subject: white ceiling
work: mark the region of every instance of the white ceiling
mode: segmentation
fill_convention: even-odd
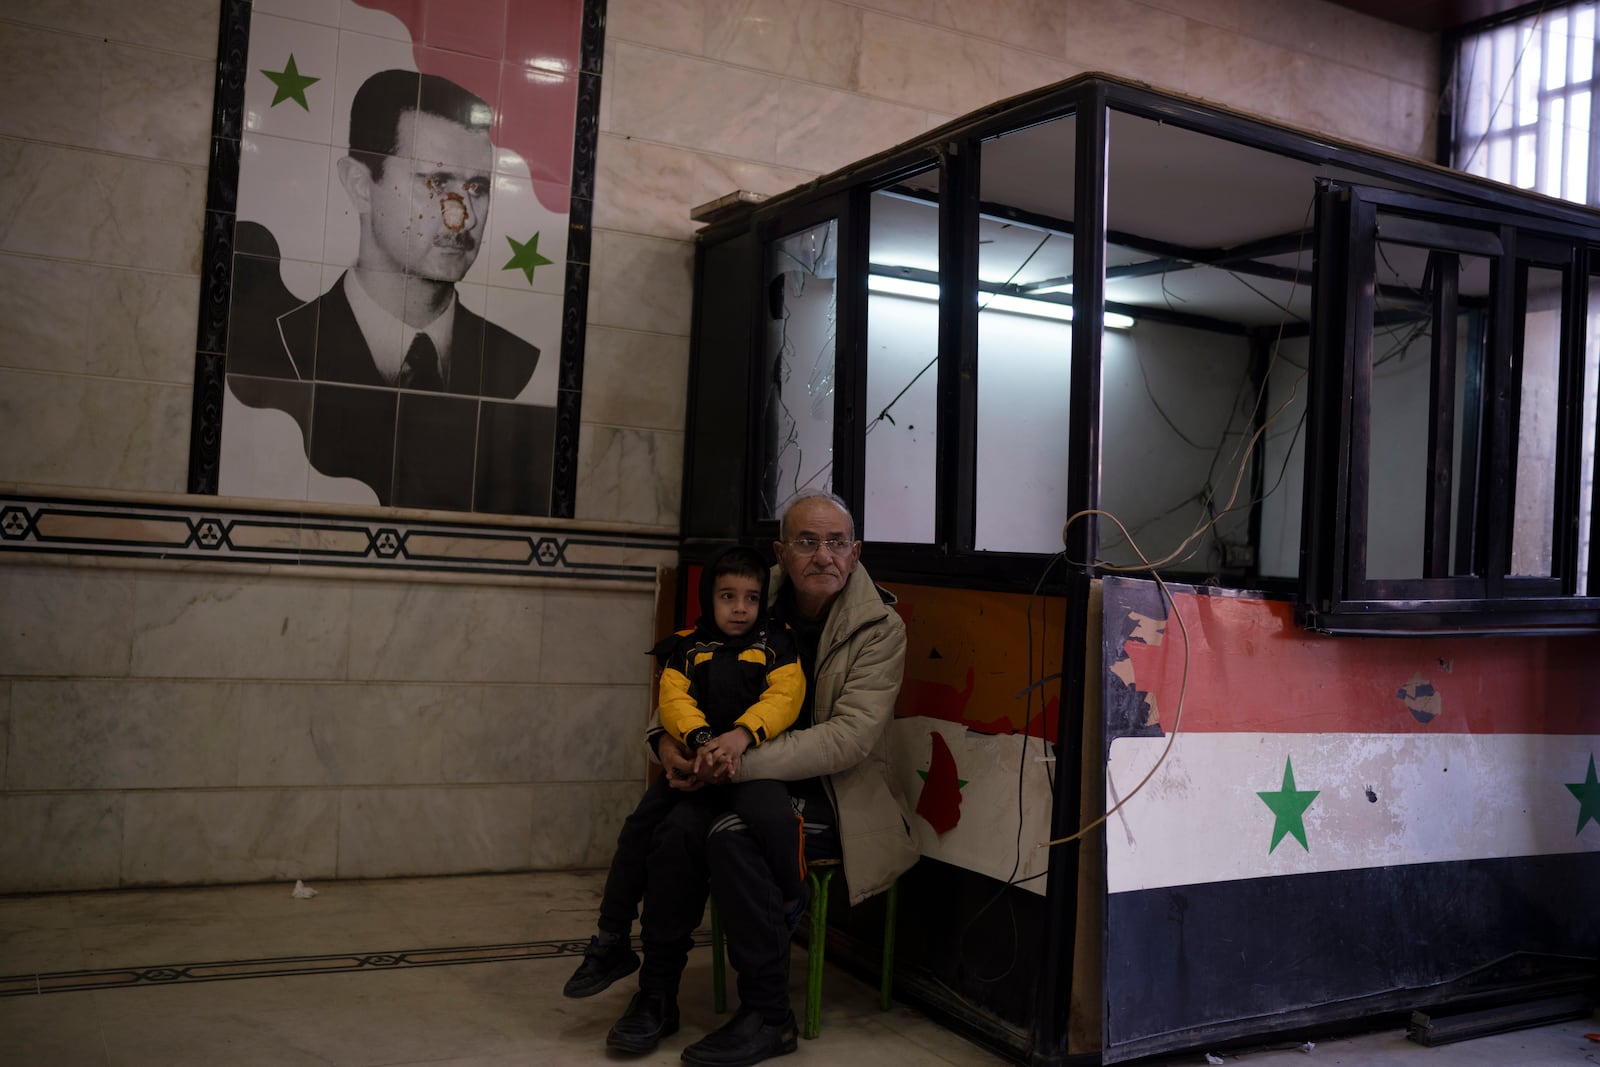
[[[1305,274],[1299,285],[1251,273],[1175,263],[1160,273],[1118,278],[1115,266],[1162,259],[1152,248],[1166,246],[1212,252],[1309,231],[1316,180],[1321,178],[1394,186],[1368,174],[1306,162],[1133,115],[1113,111],[1109,125],[1107,231],[1132,235],[1134,247],[1109,246],[1106,297],[1109,302],[1176,311],[1250,326],[1273,325],[1288,315],[1301,319],[1309,316],[1311,251],[1309,246],[1258,261]],[[980,200],[998,208],[980,220],[979,272],[981,280],[1025,286],[1072,275],[1072,239],[1059,227],[1073,218],[1075,118],[1069,116],[984,142]],[[934,205],[884,193],[873,198],[871,261],[937,271],[937,214]],[[902,184],[937,196],[937,171]]]

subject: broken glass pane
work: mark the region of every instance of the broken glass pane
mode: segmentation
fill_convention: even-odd
[[[871,195],[867,325],[864,535],[872,541],[931,543],[935,538],[935,497],[939,314],[939,172],[933,169]]]
[[[833,422],[837,320],[837,267],[838,221],[830,219],[769,243],[766,266],[766,375],[762,405],[761,516],[773,518],[780,504],[802,488],[832,489]]]

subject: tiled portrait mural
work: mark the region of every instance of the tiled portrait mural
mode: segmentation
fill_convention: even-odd
[[[223,256],[231,272],[216,451],[216,491],[223,495],[530,515],[560,514],[558,468],[571,468],[581,356],[587,249],[587,210],[574,213],[574,145],[585,105],[591,136],[598,91],[580,94],[584,53],[595,48],[603,3],[580,0],[256,0],[238,11],[247,23],[231,251],[208,240],[207,259]],[[572,433],[558,436],[558,411],[570,408]],[[219,77],[219,116],[228,78]]]

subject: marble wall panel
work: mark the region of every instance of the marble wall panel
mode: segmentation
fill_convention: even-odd
[[[589,316],[590,326],[611,326],[650,332],[688,335],[692,309],[693,249],[688,243],[599,231],[594,235]]]
[[[9,142],[0,154],[0,250],[90,261],[198,276],[206,169],[40,144]]]
[[[1249,23],[1247,13],[1259,5],[1259,0],[1139,0],[1138,6],[1147,9],[1156,9],[1179,14],[1191,19],[1229,30],[1238,30]],[[1102,0],[1070,0],[1073,10],[1068,22],[1074,25],[1096,11],[1092,6]],[[1127,16],[1133,18],[1142,17],[1136,12]]]
[[[945,114],[962,114],[1000,98],[999,72],[1003,50],[995,43],[904,19],[869,13],[863,17],[861,54],[857,82],[861,94]]]
[[[1073,63],[1085,69],[1101,70],[1193,95],[1186,69],[1189,20],[1179,14],[1159,10],[1133,0],[1077,0],[1066,38],[1065,55]]]
[[[823,87],[793,84],[780,101],[784,116],[778,136],[777,162],[790,167],[815,167],[822,173],[843,166],[917,136],[939,124],[947,117],[937,112],[863,97]],[[999,94],[994,83],[984,91]]]
[[[593,327],[587,331],[585,358],[584,417],[592,422],[681,431],[684,425],[688,380],[689,345],[687,336]]]
[[[612,114],[612,101],[615,95],[613,88],[614,73],[617,69],[616,50],[616,35],[614,31],[614,23],[608,21],[605,45],[602,59],[604,75],[596,126],[601,133],[609,132],[613,129]]]
[[[691,201],[696,154],[684,149],[604,133],[598,139],[594,226],[601,230],[612,230],[684,240],[690,239],[699,225],[689,218],[689,208],[700,201]]]
[[[136,792],[125,794],[126,816],[122,847],[121,880],[123,885],[160,885],[278,881],[334,876],[338,823],[338,793],[319,790],[213,791],[177,791]]]
[[[364,878],[525,869],[535,814],[527,785],[395,790],[345,790],[340,794],[338,878]]]
[[[606,70],[606,92],[612,94],[609,133],[772,163],[780,117],[778,106],[790,84],[774,76],[624,43],[617,45],[614,66]]]
[[[217,39],[220,8],[215,0],[142,0],[135,4],[123,0],[35,0],[24,6],[11,5],[6,14],[9,20],[115,42],[139,44],[189,56],[214,59]]]
[[[1331,3],[1324,3],[1319,0],[1303,0],[1293,5],[1267,4],[1253,4],[1247,23],[1233,28],[1251,37],[1288,49],[1327,59],[1339,59],[1343,50],[1339,42],[1353,27],[1354,20],[1368,18]]]
[[[675,530],[679,520],[684,434],[585,423],[580,427],[578,485],[576,512],[579,519],[641,523]]]
[[[56,260],[0,255],[0,321],[7,325],[9,343],[0,349],[0,365],[16,368],[139,379],[187,385],[192,381],[194,356],[191,343],[187,349],[177,340],[193,330],[198,310],[200,279],[185,275],[157,274]]]
[[[1439,44],[1433,36],[1409,29],[1372,17],[1339,9],[1343,15],[1334,42],[1336,58],[1348,65],[1379,74],[1387,78],[1437,94],[1439,83]],[[1283,43],[1293,46],[1293,41]]]
[[[461,728],[459,720],[472,718],[481,699],[478,688],[466,686],[344,684],[240,684],[225,687],[224,704],[239,717],[238,784],[242,786],[284,786],[436,784],[441,781],[442,753],[447,740]]]
[[[237,714],[221,700],[221,687],[211,683],[193,683],[81,680],[20,682],[13,685],[12,760],[4,785],[9,790],[89,790],[224,787],[234,784],[239,743]]]
[[[100,793],[92,794],[45,794],[0,796],[0,893],[115,887],[119,881],[119,854],[125,802],[122,794]]]
[[[1389,134],[1382,143],[1382,147],[1407,155],[1431,161],[1436,158],[1438,133],[1440,97],[1436,91],[1417,87],[1401,82],[1390,82],[1390,117]]]
[[[1186,52],[1197,60],[1186,70],[1185,91],[1201,98],[1259,114],[1267,114],[1274,108],[1281,118],[1283,96],[1291,90],[1288,72],[1293,63],[1294,54],[1272,45],[1200,23],[1189,22],[1186,26]]]
[[[414,585],[363,583],[352,590],[350,630],[350,678],[368,680],[531,682],[539,677],[543,592],[535,589],[423,584]]]
[[[4,789],[8,767],[11,711],[11,700],[12,682],[0,680],[0,789]]]
[[[0,455],[5,456],[4,476],[9,480],[39,484],[175,492],[183,491],[186,481],[192,392],[187,386],[134,383],[17,371],[0,371]]]
[[[966,3],[961,0],[940,0],[935,7],[935,21],[964,33],[993,39],[1015,47],[1059,55],[1063,39],[1072,25],[1071,5],[1055,0],[1006,0],[985,4]]]
[[[552,591],[546,594],[542,682],[563,684],[624,685],[649,684],[652,669],[645,653],[654,643],[652,593],[597,591]]]
[[[1043,50],[1059,49],[1061,33],[1074,21],[1075,0],[994,0],[981,4],[966,3],[961,0],[854,0],[859,7],[975,36]]]
[[[1314,130],[1334,132],[1345,138],[1372,145],[1385,145],[1395,132],[1392,126],[1392,82],[1357,71],[1350,67],[1298,53],[1291,53],[1283,81],[1278,83],[1277,116]]]
[[[482,687],[477,692],[478,700],[453,710],[444,736],[441,781],[454,784],[527,783],[533,779],[534,751],[578,728],[565,716],[549,713],[563,700],[563,687],[517,685]]]
[[[96,146],[111,151],[206,166],[209,158],[217,70],[213,59],[162,54],[138,47],[114,46],[106,48],[99,73],[101,126]]]
[[[109,49],[97,41],[0,22],[0,95],[9,104],[0,109],[0,134],[88,147],[94,145],[100,126],[99,67]]]
[[[705,31],[705,0],[608,0],[606,11],[606,33],[608,53],[614,42],[628,41],[692,55],[700,54],[703,46]],[[608,77],[616,68],[607,54],[606,69]]]
[[[1048,56],[1016,49],[1008,49],[1003,57],[999,75],[999,92],[1002,99],[1062,81],[1086,70],[1086,66],[1059,56]]]
[[[698,154],[694,159],[692,190],[689,200],[691,207],[711,201],[736,190],[745,190],[765,196],[771,196],[790,190],[817,177],[822,171],[814,169],[775,167],[727,157]]]
[[[845,89],[855,89],[862,34],[862,11],[850,5],[823,0],[799,5],[783,0],[747,0],[732,4],[709,4],[704,11],[704,55],[722,62]]]
[[[1393,97],[1395,87],[1406,83],[1373,76],[1369,71],[1349,66],[1343,59],[1314,55],[1308,50],[1287,48],[1247,35],[1189,19],[1185,26],[1185,60],[1187,73],[1179,90],[1223,105],[1350,140],[1426,157],[1432,156],[1431,139],[1425,145],[1420,130],[1428,124],[1426,118],[1403,119]],[[1421,110],[1424,116],[1432,109],[1436,94],[1429,91]],[[1421,51],[1431,50],[1424,40]]]
[[[131,575],[108,570],[9,566],[0,568],[0,676],[125,676],[129,671],[133,630],[134,582]]]
[[[192,385],[194,373],[193,344],[179,344],[193,332],[200,299],[200,280],[193,276],[103,268],[93,280],[95,297],[88,311],[88,372]]]
[[[605,867],[609,865],[623,821],[632,810],[643,790],[641,785],[630,783],[557,783],[532,786],[533,828],[529,865],[537,870]]]
[[[528,778],[534,782],[622,780],[643,785],[648,751],[643,740],[653,702],[648,685],[604,687],[578,686],[547,686],[508,706],[502,692],[486,693],[485,709],[517,707],[527,716],[534,742],[530,750]]]
[[[347,587],[313,579],[243,576],[168,574],[154,572],[138,576],[131,671],[138,676],[232,679],[273,678],[329,679],[345,677],[350,657],[351,590]]]

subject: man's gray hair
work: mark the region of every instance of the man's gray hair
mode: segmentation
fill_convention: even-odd
[[[786,532],[786,517],[792,508],[805,500],[820,499],[832,503],[844,514],[849,524],[851,542],[856,539],[855,522],[848,506],[840,497],[830,491],[819,488],[806,488],[798,491],[782,503],[776,511],[781,540]]]

